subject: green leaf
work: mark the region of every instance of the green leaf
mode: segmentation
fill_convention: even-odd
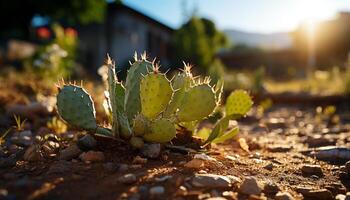
[[[240,128],[236,127],[231,130],[227,132],[221,136],[213,140],[212,143],[220,143],[226,141],[226,140],[231,138],[235,136],[238,133],[239,129]]]

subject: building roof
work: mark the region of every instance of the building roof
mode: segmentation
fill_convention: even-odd
[[[160,22],[149,16],[128,6],[124,4],[120,3],[109,3],[108,6],[108,12],[124,11],[129,13],[149,23],[154,24],[162,28],[171,33],[175,30],[174,29],[168,26],[161,22]]]

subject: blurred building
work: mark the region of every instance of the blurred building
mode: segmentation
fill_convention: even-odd
[[[94,70],[103,64],[107,53],[115,60],[119,69],[124,69],[129,66],[128,62],[133,59],[134,52],[143,53],[145,50],[150,57],[151,58],[157,57],[157,60],[160,60],[163,66],[170,63],[170,44],[171,36],[174,31],[173,29],[154,19],[142,13],[124,5],[112,3],[108,5],[106,17],[104,22],[100,24],[92,24],[78,27],[78,30],[80,42],[80,53],[83,63],[89,68]]]

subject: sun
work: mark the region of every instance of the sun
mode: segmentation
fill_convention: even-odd
[[[301,23],[306,23],[310,24],[311,21],[314,24],[320,21],[330,18],[329,7],[329,1],[323,0],[295,0],[294,2],[297,9],[297,11],[296,16],[293,17],[297,18],[300,22]]]

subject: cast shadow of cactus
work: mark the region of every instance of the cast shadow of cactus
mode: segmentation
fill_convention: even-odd
[[[218,81],[215,86],[211,86],[209,77],[202,78],[198,76],[194,77],[191,72],[191,66],[185,64],[184,68],[170,80],[165,75],[159,71],[159,67],[146,59],[145,53],[140,59],[135,54],[135,60],[131,65],[126,78],[125,85],[118,81],[116,77],[115,66],[112,60],[108,56],[107,63],[107,90],[105,93],[108,111],[111,115],[112,127],[111,129],[97,125],[93,100],[89,94],[81,87],[73,84],[66,84],[61,87],[57,96],[57,101],[58,113],[69,125],[86,130],[93,134],[97,134],[122,139],[129,142],[133,147],[142,148],[145,142],[164,143],[171,142],[179,133],[178,127],[185,127],[189,124],[196,126],[203,120],[210,116],[220,105],[223,88],[223,81]],[[250,109],[253,103],[247,92],[242,90],[236,90],[230,94],[226,101],[225,110],[225,114],[215,125],[206,138],[203,138],[201,145],[204,146],[212,142],[219,143],[235,136],[238,132],[238,126],[228,130],[229,125],[229,121],[238,119],[245,115]]]

